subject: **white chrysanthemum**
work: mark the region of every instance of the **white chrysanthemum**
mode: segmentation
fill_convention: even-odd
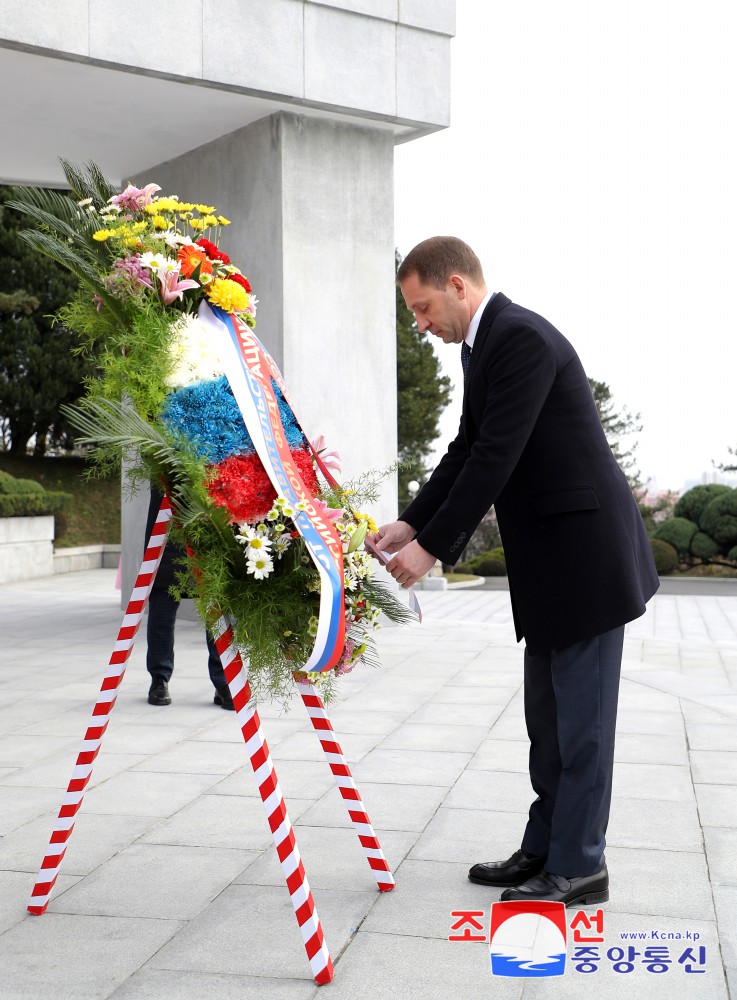
[[[157,271],[166,266],[169,259],[164,255],[160,253],[154,253],[151,251],[147,251],[140,256],[140,265],[153,271]]]
[[[173,248],[177,249],[182,246],[187,245],[193,245],[193,241],[191,237],[182,235],[175,230],[169,229],[160,235],[167,244]]]
[[[185,314],[173,326],[173,338],[171,344],[170,353],[173,363],[173,370],[166,380],[166,384],[172,388],[180,388],[199,381],[211,380],[222,375],[223,371],[219,356],[212,343],[212,337],[207,326],[194,315]]]
[[[261,554],[252,559],[250,557],[246,565],[247,572],[252,575],[258,580],[264,579],[273,571],[274,565],[272,560],[268,554]]]
[[[281,557],[291,544],[292,540],[290,536],[281,534],[275,539],[274,546],[275,551],[278,556]]]

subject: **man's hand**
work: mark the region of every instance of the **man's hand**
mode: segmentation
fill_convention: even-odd
[[[422,548],[417,541],[413,541],[402,548],[401,552],[386,565],[387,570],[404,589],[410,588],[418,579],[426,574],[436,561],[436,557]]]
[[[416,533],[415,529],[406,522],[398,520],[381,526],[376,533],[370,534],[369,539],[374,544],[378,550],[391,554],[395,553],[406,546],[414,537]]]

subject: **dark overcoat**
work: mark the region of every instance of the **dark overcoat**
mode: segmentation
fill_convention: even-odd
[[[517,305],[498,292],[485,308],[476,336],[465,390],[460,430],[425,486],[399,518],[416,528],[418,544],[445,563],[455,564],[484,515],[494,505],[506,557],[517,640],[524,638],[531,653],[557,649],[606,632],[642,615],[646,604],[659,585],[647,535],[632,492],[607,443],[583,367],[571,344],[544,318]]]

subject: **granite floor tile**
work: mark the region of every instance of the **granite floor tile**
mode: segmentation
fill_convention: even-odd
[[[448,1000],[452,997],[467,1000],[520,1000],[526,980],[491,978],[488,949],[481,944],[453,943],[423,936],[395,935],[365,931],[361,929],[351,946],[339,959],[336,965],[336,978],[330,987],[332,1000],[352,1000],[366,994],[366,984],[371,983],[370,1000],[395,1000],[401,996],[427,1000]]]
[[[176,921],[47,913],[42,917],[30,918],[12,927],[0,937],[0,964],[3,970],[3,1000],[28,1000],[29,996],[51,1000],[103,1000],[164,946],[182,925]]]
[[[419,833],[425,827],[442,803],[447,791],[444,787],[426,785],[384,784],[362,780],[359,790],[365,809],[375,830],[395,830]],[[351,804],[342,798],[334,785],[297,820],[297,826],[303,825],[327,827],[353,827],[348,813]]]
[[[272,845],[273,840],[261,798],[241,797],[230,795],[206,795],[196,799],[172,817],[162,822],[142,839],[145,843],[178,845],[196,847],[201,846],[253,850],[262,850]],[[311,800],[290,799],[287,803],[288,816],[293,824],[311,804]]]
[[[737,785],[737,751],[723,751],[691,750],[690,755],[692,773],[694,782],[699,783]]]
[[[153,969],[145,966],[110,996],[110,1000],[203,1000],[205,996],[209,1000],[309,1000],[315,996],[316,988],[313,982],[304,980],[270,979],[263,976],[244,976],[228,974],[187,972]]]
[[[654,711],[645,711],[634,709],[627,709],[618,711],[617,720],[617,734],[636,734],[661,735],[683,737],[685,732],[683,720],[675,713],[664,714]]]
[[[406,723],[439,724],[476,727],[481,726],[485,728],[487,735],[495,722],[504,709],[504,705],[493,705],[453,704],[434,701],[423,706],[407,718]]]
[[[283,795],[289,805],[292,798],[317,800],[337,784],[323,756],[323,760],[302,760],[287,759],[272,763]],[[250,763],[221,780],[211,787],[205,794],[220,795],[236,795],[254,797],[260,796],[256,779]]]
[[[50,813],[55,810],[57,814],[61,803],[59,790],[54,788],[34,787],[13,787],[5,785],[0,787],[0,836],[4,836],[40,816]]]
[[[29,914],[27,908],[35,882],[35,875],[25,872],[0,870],[0,971],[3,967],[2,962],[3,949],[1,935],[11,927],[26,919],[32,920],[36,918]],[[68,874],[62,874],[58,877],[54,890],[55,897],[61,895],[80,880],[78,876],[72,876]]]
[[[366,756],[352,771],[359,789],[362,781],[385,783],[450,786],[455,782],[472,755],[468,753],[446,751],[441,752],[410,750],[390,750],[376,749]]]
[[[297,843],[312,890],[334,889],[349,892],[378,892],[376,878],[368,862],[354,829],[312,827],[299,825],[294,828]],[[274,849],[265,851],[233,881],[238,884],[284,886],[286,880]],[[377,831],[383,852],[392,872],[399,866],[411,848],[417,835],[413,833],[393,831]]]
[[[381,749],[415,750],[475,752],[479,745],[488,736],[488,726],[460,726],[438,723],[429,724],[405,722],[383,739],[380,745]]]
[[[66,789],[71,778],[78,754],[78,747],[68,750],[53,754],[33,765],[19,769],[6,779],[0,778],[0,784],[12,786],[41,787],[49,787],[59,789],[60,793]],[[127,770],[144,759],[144,754],[121,753],[117,754],[101,752],[95,760],[88,787],[90,789],[102,783],[110,778]],[[58,802],[61,806],[61,794]]]
[[[85,808],[87,812],[118,815],[159,816],[163,817],[171,815],[196,798],[219,780],[219,775],[140,772],[127,771],[110,779],[103,784],[91,790],[85,797]]]
[[[613,795],[629,798],[641,798],[653,800],[664,800],[678,802],[694,802],[694,793],[690,770],[685,766],[663,764],[631,763],[617,762],[614,767],[613,788]]]
[[[501,891],[470,882],[468,878],[469,864],[459,862],[405,859],[395,872],[396,888],[390,893],[382,894],[362,925],[361,931],[416,937],[431,938],[447,941],[454,919],[451,915],[454,910],[485,910],[485,927],[488,934],[488,921],[491,902],[498,901]]]
[[[607,843],[612,846],[642,848],[692,852],[701,851],[702,840],[695,802],[678,802],[619,797],[612,800],[609,826],[607,830]]]
[[[478,809],[497,810],[505,812],[526,813],[531,803],[536,797],[527,775],[513,772],[477,770],[466,770],[459,778],[444,800],[444,807],[459,809]]]
[[[228,775],[248,761],[248,757],[245,745],[242,739],[240,744],[184,740],[154,755],[150,755],[132,768],[133,772],[148,771],[195,774]]]
[[[734,861],[737,857],[737,829],[731,829],[723,827],[704,827],[703,832],[707,861],[709,868],[710,878],[713,884],[737,886],[737,865]]]
[[[714,887],[713,893],[723,961],[727,966],[737,968],[737,886],[724,886],[718,885]]]
[[[461,862],[470,865],[479,862],[506,859],[519,847],[527,820],[526,813],[504,813],[488,810],[452,809],[443,807],[439,809],[408,855],[413,860],[427,860]]]
[[[726,785],[696,784],[695,787],[700,819],[703,826],[714,827],[720,826],[737,829],[737,785]]]
[[[51,903],[49,911],[95,915],[139,917],[175,920],[189,920],[198,914],[258,856],[257,852],[207,847],[188,847],[139,843],[128,847]]]
[[[68,875],[86,875],[159,823],[159,818],[151,816],[132,816],[98,815],[86,812],[83,806],[76,819],[75,825],[68,842],[62,870]],[[18,828],[0,840],[0,869],[36,873],[46,852],[56,817],[54,813],[39,818]]]
[[[737,727],[733,718],[731,726],[721,725],[703,724],[699,723],[693,724],[687,724],[688,742],[691,750],[714,750],[732,752],[737,751]]]
[[[203,912],[185,927],[149,961],[149,969],[167,969],[176,974],[191,971],[246,976],[259,976],[312,981],[300,933],[288,891],[284,884],[276,886],[233,885],[228,888]],[[337,956],[348,944],[376,899],[377,891],[351,892],[322,889],[315,897],[315,904],[329,951]],[[239,947],[232,946],[234,931],[243,945]]]
[[[325,757],[318,735],[313,731],[305,731],[296,733],[284,739],[273,749],[272,756],[274,761],[287,760],[305,760],[324,761]],[[348,763],[352,765],[363,759],[382,739],[382,735],[362,734],[349,734],[344,738],[338,740]],[[268,743],[268,731],[266,737]]]
[[[687,746],[684,736],[649,735],[645,734],[617,733],[614,758],[615,762],[622,762],[652,764],[688,764]]]
[[[493,737],[481,744],[469,763],[467,770],[490,770],[524,772],[526,775],[529,771],[529,740],[508,740],[498,739]]]
[[[654,849],[649,850],[609,846],[605,849],[610,881],[610,899],[606,906],[607,911],[633,913],[657,917],[662,916],[711,921],[715,919],[706,860],[702,852],[670,851]]]

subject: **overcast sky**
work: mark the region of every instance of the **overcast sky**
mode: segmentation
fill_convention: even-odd
[[[452,43],[451,126],[445,131],[396,147],[396,243],[402,254],[428,235],[453,234],[469,242],[481,258],[489,287],[544,315],[574,344],[589,376],[609,384],[617,403],[643,415],[638,454],[642,475],[657,479],[657,488],[679,488],[727,458],[727,445],[737,446],[735,295],[737,268],[737,4],[732,0],[556,0],[457,0],[457,35]],[[461,381],[459,350],[438,342],[438,352],[457,386]],[[460,408],[459,392],[442,419],[443,446],[457,429]]]

